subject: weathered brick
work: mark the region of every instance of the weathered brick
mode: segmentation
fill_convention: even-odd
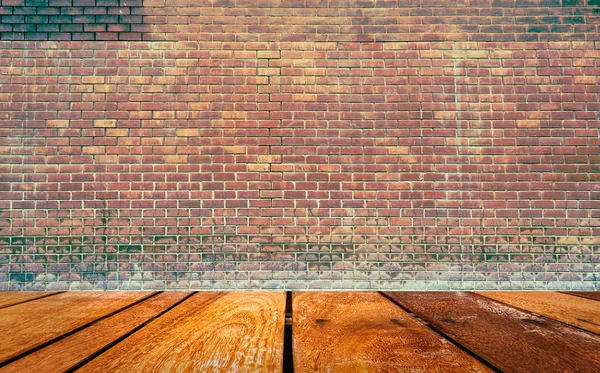
[[[8,275],[0,278],[0,287],[33,282],[48,289],[87,288],[89,282],[120,278],[117,288],[158,287],[395,288],[478,288],[551,287],[587,282],[595,289],[594,268],[580,263],[598,261],[600,216],[597,212],[600,152],[598,134],[597,21],[590,8],[599,6],[595,1],[515,0],[434,1],[358,0],[214,1],[201,8],[185,3],[148,0],[3,0],[0,27],[0,146],[0,221],[7,219],[0,234],[0,246],[19,255],[6,255]],[[103,263],[93,275],[83,263],[73,263],[66,246],[86,251],[85,263]],[[44,252],[34,264],[22,248],[34,245]],[[472,264],[464,273],[454,269],[466,259]],[[145,275],[138,278],[134,268],[143,268]]]

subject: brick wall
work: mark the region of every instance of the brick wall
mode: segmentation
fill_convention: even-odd
[[[233,288],[340,289],[600,289],[600,98],[600,0],[0,0],[0,290]]]

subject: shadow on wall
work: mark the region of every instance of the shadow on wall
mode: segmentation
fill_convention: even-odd
[[[143,0],[0,0],[0,40],[54,40],[58,41],[83,40],[142,40],[142,35],[141,31],[143,18],[141,13]]]

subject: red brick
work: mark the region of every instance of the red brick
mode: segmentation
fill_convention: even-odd
[[[238,277],[276,280],[299,275],[307,286],[328,276],[315,271],[331,269],[332,252],[339,252],[339,262],[357,269],[350,277],[393,276],[380,268],[390,263],[389,250],[407,253],[422,252],[407,264],[419,276],[418,261],[426,268],[439,268],[433,252],[465,251],[519,254],[526,251],[528,260],[543,260],[540,252],[577,250],[578,260],[593,261],[596,254],[582,253],[581,247],[595,247],[598,230],[587,228],[598,224],[596,184],[599,180],[598,99],[594,18],[586,16],[583,2],[569,2],[569,18],[555,15],[552,1],[472,1],[457,8],[440,1],[216,1],[201,9],[177,2],[129,0],[126,6],[114,0],[82,3],[82,8],[64,9],[62,0],[32,9],[21,1],[4,1],[0,32],[0,146],[2,209],[11,209],[12,223],[2,228],[0,239],[45,234],[40,251],[98,232],[114,241],[144,246],[146,268],[154,278],[166,278],[216,257]],[[211,263],[197,275],[214,279],[217,288],[226,274]],[[130,257],[117,254],[108,263],[130,268]],[[110,251],[114,248],[96,240],[83,250]],[[378,279],[368,286],[384,288],[393,282]],[[286,272],[285,260],[304,272]],[[505,275],[517,273],[517,267],[504,266]],[[305,266],[302,257],[321,262]],[[249,260],[262,260],[261,265],[248,266]],[[47,273],[70,270],[54,266]],[[38,41],[8,41],[35,37]],[[362,250],[361,265],[353,266]],[[134,271],[123,269],[123,279]],[[104,216],[106,227],[97,226]]]

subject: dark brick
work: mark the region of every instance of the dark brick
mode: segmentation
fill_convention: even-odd
[[[48,36],[47,33],[37,32],[24,32],[24,36],[25,40],[35,40],[39,41],[43,40],[47,40]],[[35,28],[35,26],[36,25],[31,25],[34,26],[33,28]]]
[[[584,24],[585,22],[585,17],[581,16],[576,16],[572,17],[563,17],[563,22],[567,24]]]
[[[17,15],[35,15],[36,13],[36,9],[38,8],[32,7],[13,7],[12,10],[12,14]],[[44,9],[46,8],[42,8],[40,9]]]
[[[39,24],[48,23],[48,17],[46,16],[26,16],[25,19],[25,23]]]
[[[1,16],[2,23],[7,23],[5,24],[12,23],[23,23],[26,21],[25,20],[24,16],[2,15],[4,16]]]
[[[119,23],[134,24],[139,24],[143,23],[143,21],[142,16],[119,16]]]
[[[69,15],[82,15],[84,11],[84,8],[82,7],[64,7],[60,9],[60,14]]]
[[[114,24],[119,23],[119,21],[118,16],[112,15],[104,15],[100,16],[96,16],[95,18],[95,22],[98,23],[107,24],[111,23]]]
[[[60,30],[60,25],[56,24],[38,24],[37,27],[37,31],[40,32],[59,32]]]
[[[34,24],[14,24],[13,27],[13,31],[18,32],[35,32],[36,30],[36,25]]]
[[[65,24],[72,23],[72,16],[64,15],[53,15],[48,17],[48,23],[53,24]]]
[[[10,281],[19,283],[30,282],[34,281],[34,275],[31,273],[22,273],[16,274],[12,273],[14,274],[10,274]]]
[[[44,15],[56,15],[60,14],[61,8],[59,7],[39,7],[35,8],[27,8],[35,11],[34,12],[33,14]]]
[[[60,24],[60,32],[82,32],[83,30],[83,24]]]
[[[103,15],[107,14],[107,9],[106,7],[102,7],[96,6],[94,7],[84,7],[84,14],[87,15]]]

